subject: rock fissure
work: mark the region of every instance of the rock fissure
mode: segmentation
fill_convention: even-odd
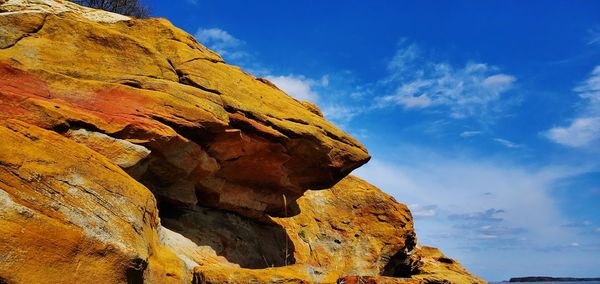
[[[45,25],[47,17],[49,16],[45,15],[44,15],[42,20],[38,27],[35,27],[33,30],[26,32],[22,35],[15,39],[14,39],[12,43],[6,43],[2,45],[0,40],[0,49],[9,49],[13,47],[19,43],[22,40],[26,38],[34,35],[41,31]],[[3,16],[1,15],[0,15],[1,18]]]
[[[207,92],[212,93],[217,95],[221,95],[221,92],[215,89],[212,89],[199,84],[192,80],[180,70],[176,70],[177,75],[179,78],[179,83],[197,88]]]

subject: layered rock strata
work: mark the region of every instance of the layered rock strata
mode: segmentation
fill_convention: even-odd
[[[0,283],[235,283],[262,282],[334,283],[369,277],[373,281],[408,279],[417,283],[481,283],[454,261],[418,247],[409,210],[384,193],[348,173],[370,160],[368,152],[359,142],[324,119],[316,105],[291,98],[267,80],[247,74],[238,67],[226,64],[222,58],[164,19],[136,19],[80,6],[61,0],[0,0],[0,244]]]

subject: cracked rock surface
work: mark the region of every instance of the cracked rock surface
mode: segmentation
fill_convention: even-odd
[[[364,181],[347,175],[370,159],[365,146],[324,119],[317,106],[293,99],[264,78],[257,78],[223,61],[221,57],[164,19],[137,19],[92,9],[59,0],[0,0],[0,244],[0,283],[234,283],[291,281],[331,283],[346,277],[408,277],[417,282],[427,266],[413,258],[417,246],[409,210]],[[445,267],[431,273],[444,280]]]

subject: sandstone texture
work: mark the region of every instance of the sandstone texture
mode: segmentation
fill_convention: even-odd
[[[312,103],[295,100],[265,79],[253,77],[239,68],[225,63],[222,58],[164,19],[138,19],[83,7],[61,0],[0,0],[0,245],[0,283],[363,283],[485,283],[433,248],[418,247],[409,209],[374,187],[348,173],[370,160],[366,147],[324,119],[320,110]]]

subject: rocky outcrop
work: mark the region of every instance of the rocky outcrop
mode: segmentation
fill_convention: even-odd
[[[265,211],[275,213],[281,210],[280,196],[285,193],[291,201],[297,198],[308,188],[327,188],[368,160],[369,156],[363,146],[305,106],[271,85],[223,62],[221,58],[163,19],[138,20],[134,19],[106,23],[76,9],[36,10],[14,4],[26,1],[7,1],[0,9],[4,14],[0,19],[4,49],[0,50],[0,71],[4,75],[2,112],[0,118],[14,118],[91,143],[100,136],[122,140],[145,147],[149,154],[141,163],[132,166],[137,179],[153,191],[162,201],[192,206],[199,202],[206,206],[230,209],[246,215],[259,214]],[[52,7],[70,4],[46,1]]]
[[[0,278],[9,283],[74,283],[92,281],[99,281],[103,283],[138,282],[142,280],[149,258],[157,244],[156,228],[159,222],[155,199],[149,191],[105,157],[54,132],[16,120],[3,120],[0,124],[0,204],[0,272]],[[182,268],[168,272],[182,278],[187,274]]]
[[[256,78],[224,62],[221,57],[163,19],[141,20],[87,8],[59,0],[0,0],[0,203],[0,276],[0,283],[141,283],[223,283],[274,282],[328,283],[362,277],[422,280],[428,273],[455,283],[466,283],[446,275],[468,275],[457,263],[439,262],[441,255],[432,262],[414,258],[418,250],[409,210],[369,184],[347,174],[368,161],[368,152],[360,143],[325,120],[315,104],[294,100],[265,79]]]
[[[390,267],[386,267],[398,254],[405,255],[415,247],[416,241],[411,214],[406,206],[398,203],[391,197],[359,178],[349,176],[328,190],[307,192],[298,202],[297,216],[283,218],[276,218],[275,221],[285,228],[294,246],[294,257],[297,262],[325,269],[327,273],[333,273],[337,276],[352,275],[372,275],[389,274]]]

